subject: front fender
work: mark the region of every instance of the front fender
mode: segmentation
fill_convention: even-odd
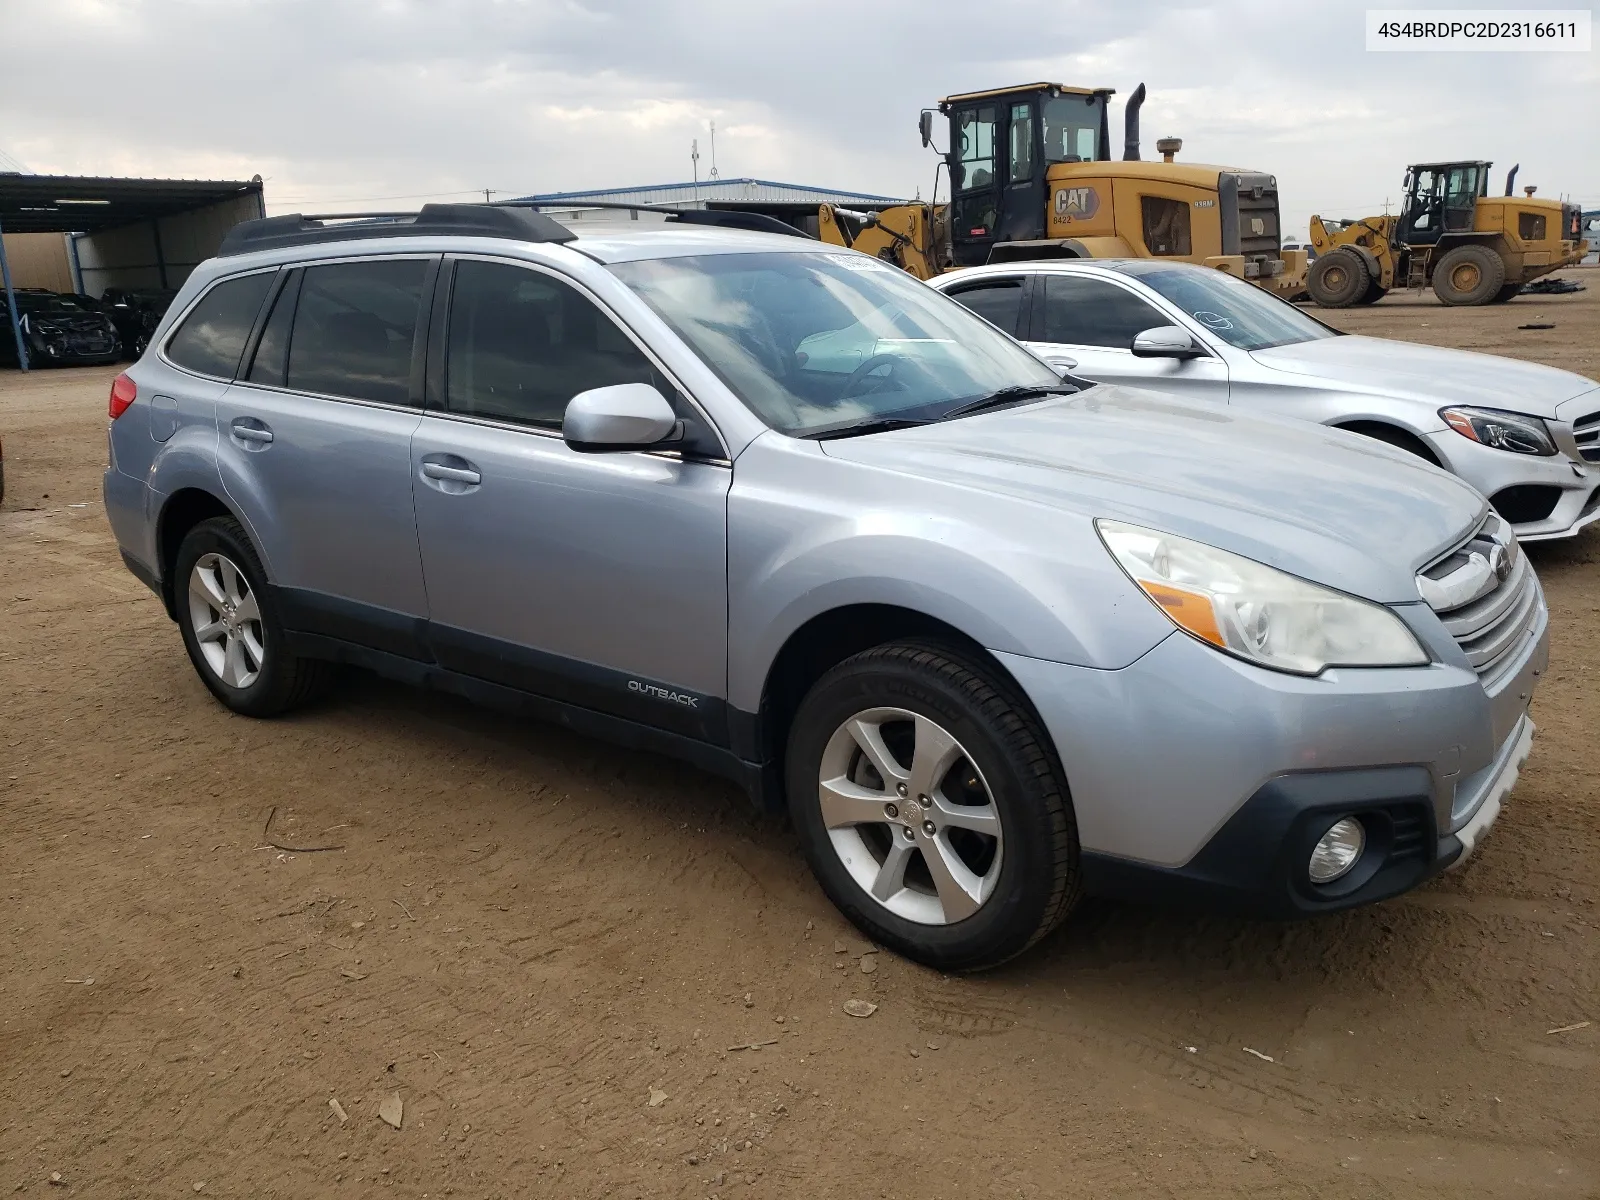
[[[1172,626],[1117,568],[1090,525],[1050,515],[1043,529],[1039,507],[996,496],[966,491],[967,512],[957,515],[914,486],[885,492],[883,475],[823,454],[818,446],[774,436],[757,439],[739,460],[729,500],[729,700],[735,707],[756,712],[770,666],[793,633],[818,615],[853,605],[885,605],[908,609],[941,621],[990,650],[1102,669],[1125,667],[1172,632]]]

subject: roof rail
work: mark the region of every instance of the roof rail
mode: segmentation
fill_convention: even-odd
[[[772,233],[811,239],[811,235],[771,215],[747,210],[725,209],[684,209],[657,204],[582,200],[571,203],[518,201],[494,202],[495,207],[538,209],[595,209],[650,212],[665,214],[671,222]]]
[[[522,241],[562,243],[575,240],[578,236],[552,218],[536,211],[504,205],[430,204],[413,213],[372,213],[315,215],[291,214],[242,222],[227,233],[217,253],[221,257],[274,248],[376,238],[450,235],[504,238]]]

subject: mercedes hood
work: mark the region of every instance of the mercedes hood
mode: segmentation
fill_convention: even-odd
[[[1473,352],[1353,335],[1320,339],[1251,353],[1259,364],[1293,375],[1314,377],[1327,386],[1423,401],[1435,407],[1458,404],[1500,409],[1546,418],[1554,417],[1556,405],[1600,386],[1582,375],[1539,364]]]

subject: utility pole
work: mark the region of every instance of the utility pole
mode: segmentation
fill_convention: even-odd
[[[484,189],[485,203],[489,205],[492,189]]]
[[[697,203],[699,199],[698,192],[698,163],[700,159],[700,154],[698,150],[698,139],[692,140],[691,156],[694,186],[694,198]]]
[[[716,164],[715,143],[715,125],[714,120],[709,124],[710,132],[710,148],[711,166],[709,178],[716,181],[719,177],[719,172]]]

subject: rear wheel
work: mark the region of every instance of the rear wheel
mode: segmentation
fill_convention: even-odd
[[[242,527],[230,517],[217,517],[199,523],[182,539],[175,561],[176,611],[185,646],[201,680],[224,705],[241,714],[258,717],[274,716],[303,704],[320,692],[330,677],[330,664],[294,656],[288,647],[259,559]]]
[[[1432,285],[1435,294],[1445,305],[1458,306],[1482,305],[1491,303],[1505,284],[1505,262],[1492,248],[1479,245],[1464,245],[1448,251],[1433,268]]]
[[[882,646],[850,658],[825,674],[804,699],[791,727],[785,771],[789,808],[810,864],[828,897],[871,938],[925,964],[949,971],[992,967],[1022,952],[1060,924],[1076,900],[1079,884],[1077,833],[1070,802],[1045,735],[1017,697],[988,671],[945,646],[906,643]]]
[[[1339,249],[1319,257],[1312,265],[1307,276],[1307,289],[1316,302],[1324,307],[1343,308],[1361,302],[1367,290],[1370,276],[1365,263],[1355,252],[1347,249]]]

